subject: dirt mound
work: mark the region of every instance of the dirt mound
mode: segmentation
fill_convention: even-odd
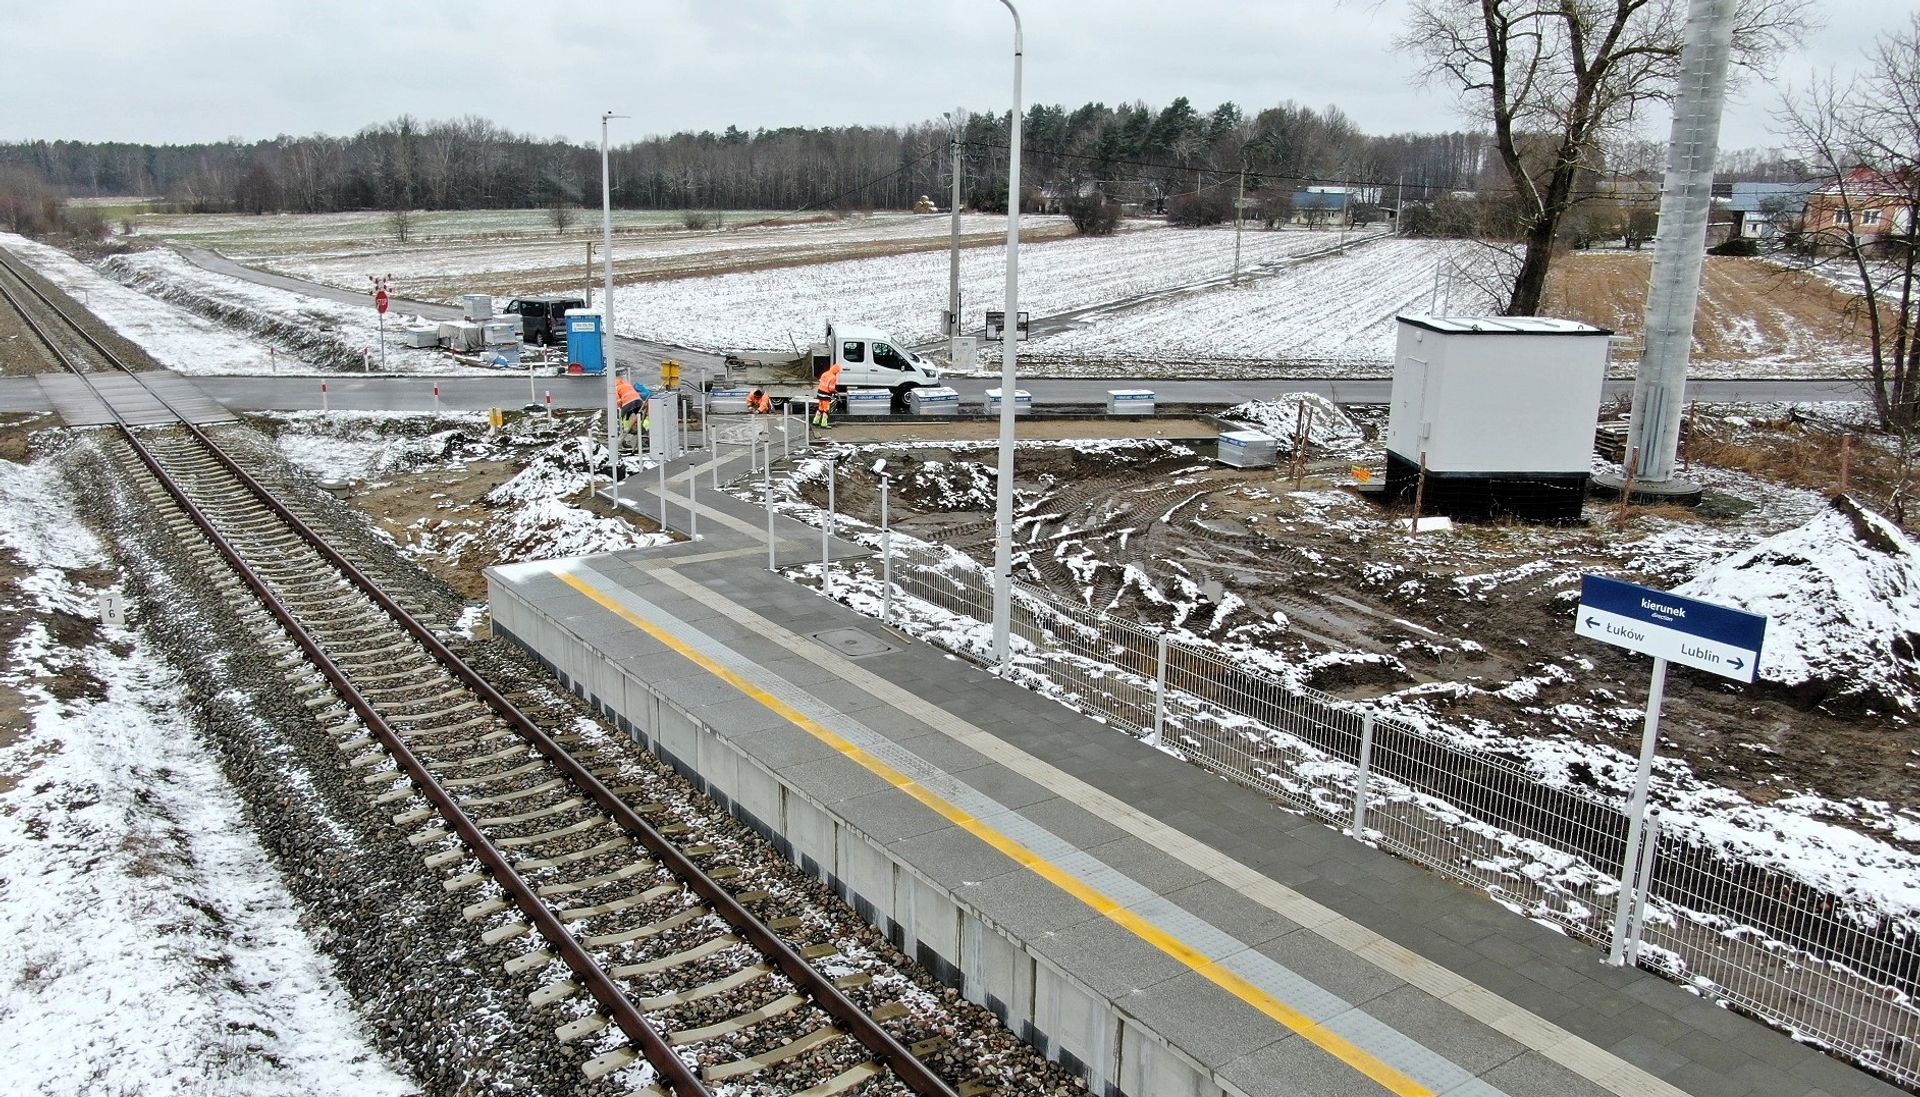
[[[1220,414],[1222,419],[1244,424],[1278,439],[1280,453],[1291,453],[1295,436],[1298,432],[1303,408],[1312,416],[1308,426],[1308,444],[1310,448],[1339,449],[1351,446],[1363,441],[1363,431],[1341,408],[1325,397],[1309,393],[1290,393],[1272,400],[1247,402],[1235,406]]]
[[[1844,496],[1835,496],[1830,507],[1805,524],[1767,539],[1717,564],[1678,589],[1681,593],[1730,604],[1771,618],[1759,673],[1762,680],[1778,684],[1804,702],[1835,712],[1878,710],[1920,714],[1920,547],[1890,522]]]

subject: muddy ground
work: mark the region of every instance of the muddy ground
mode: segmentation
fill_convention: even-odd
[[[1022,578],[1066,599],[1161,627],[1174,623],[1209,640],[1273,652],[1313,687],[1346,698],[1416,697],[1440,719],[1495,736],[1578,739],[1636,752],[1650,664],[1645,658],[1573,637],[1569,585],[1583,571],[1602,571],[1668,587],[1711,559],[1805,519],[1796,511],[1770,512],[1774,481],[1740,471],[1699,510],[1634,509],[1619,526],[1617,509],[1595,500],[1581,525],[1545,527],[1511,521],[1459,526],[1453,533],[1412,537],[1393,523],[1400,517],[1353,492],[1353,453],[1314,453],[1296,492],[1289,469],[1231,470],[1186,446],[1151,440],[1095,444],[1114,424],[1054,422],[1046,433],[1082,437],[1020,454]],[[1676,667],[1669,675],[1661,753],[1684,760],[1699,777],[1763,803],[1798,794],[1910,804],[1920,799],[1920,735],[1908,720],[1761,683],[1750,688]],[[875,456],[886,456],[897,528],[991,559],[991,449],[972,439],[974,424],[940,424],[951,439],[887,445],[877,425],[837,434],[835,441],[858,449],[837,492],[842,512],[877,521],[877,485],[867,473]],[[464,595],[483,597],[480,554],[438,556],[445,530],[486,524],[486,492],[513,472],[515,457],[476,438],[462,444],[458,460],[381,473],[378,487],[356,489],[349,499]],[[1734,416],[1747,442],[1722,446],[1731,461],[1772,445],[1787,454],[1803,443],[1794,424]],[[1806,480],[1806,461],[1781,465]]]

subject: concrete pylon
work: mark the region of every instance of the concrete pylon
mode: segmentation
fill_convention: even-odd
[[[1638,453],[1632,494],[1665,501],[1696,503],[1702,494],[1699,485],[1676,477],[1678,441],[1685,404],[1685,385],[1711,206],[1711,194],[1731,44],[1735,0],[1691,0],[1689,11],[1645,315],[1643,356],[1636,376],[1625,460]],[[1612,477],[1602,477],[1602,487],[1611,485]]]

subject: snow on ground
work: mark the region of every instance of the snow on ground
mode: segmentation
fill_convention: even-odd
[[[479,516],[420,517],[409,526],[400,546],[412,555],[453,559],[474,550],[486,555],[481,565],[584,555],[669,544],[671,537],[594,514],[568,501],[582,497],[590,485],[586,464],[604,465],[606,449],[595,440],[584,454],[579,436],[557,440],[508,434],[505,439],[519,451],[505,454],[524,467],[485,496],[486,513]],[[347,413],[297,412],[269,416],[283,424],[275,443],[284,457],[322,479],[340,479],[367,491],[383,487],[385,478],[432,469],[459,473],[469,460],[498,460],[504,455],[489,445],[478,445],[470,419],[395,412]],[[626,457],[622,463],[631,478],[653,467],[642,457]]]
[[[1904,842],[1920,831],[1911,807],[1794,792],[1764,805],[1700,777],[1682,760],[1662,756],[1656,763],[1655,801],[1670,832],[1715,845],[1744,863],[1766,867],[1877,912],[1920,922],[1920,856],[1874,836]],[[1642,695],[1623,697],[1607,712],[1586,703],[1528,707],[1530,694],[1551,681],[1586,677],[1594,668],[1577,654],[1542,654],[1548,660],[1511,682],[1445,681],[1407,687],[1372,699],[1373,707],[1444,743],[1502,758],[1548,786],[1624,806],[1637,764],[1627,737],[1625,750],[1566,728],[1616,727],[1639,720]],[[1743,497],[1768,494],[1773,513],[1717,525],[1647,519],[1643,535],[1623,539],[1599,568],[1675,582],[1735,565],[1769,525],[1807,522],[1826,512],[1848,524],[1815,493],[1767,484],[1744,473],[1695,467],[1710,488]],[[1917,553],[1909,540],[1896,560],[1880,560],[1870,581],[1854,563],[1826,565],[1849,576],[1832,582],[1846,602],[1834,616],[1879,628],[1882,642],[1859,654],[1887,664],[1899,651],[1896,622],[1919,623]],[[1172,583],[1143,594],[1184,627],[1169,628],[1170,636],[1306,689],[1315,668],[1287,653],[1242,641],[1234,632],[1212,637],[1200,625],[1215,608],[1197,592]],[[1543,539],[1539,555],[1524,564],[1449,581],[1458,590],[1437,596],[1435,605],[1523,596],[1538,587],[1558,589],[1577,602],[1577,575],[1597,564],[1563,558]],[[895,624],[924,639],[983,662],[991,657],[991,628],[981,620],[915,599],[895,598]],[[1291,493],[1293,500],[1318,504],[1303,521],[1365,537],[1383,521],[1376,508],[1344,491]],[[932,574],[965,575],[965,586],[984,592],[986,570],[960,550],[895,530],[895,550]],[[1425,537],[1409,565],[1381,565],[1382,584],[1433,581],[1418,552],[1457,562],[1476,551],[1472,537]],[[1449,702],[1474,693],[1496,693],[1515,703],[1531,731],[1458,712]],[[876,574],[837,570],[834,597],[877,616],[881,594]],[[816,510],[800,499],[800,487],[824,475],[825,460],[800,462],[781,489],[782,508],[803,520]],[[975,480],[955,479],[951,510],[990,513],[992,478],[983,471]],[[1073,689],[1048,677],[1044,660],[1022,643],[1021,677],[1042,692],[1071,705]],[[878,547],[878,531],[843,513],[836,522],[840,535]],[[1803,553],[1846,542],[1854,536],[1830,529],[1801,537]],[[1434,634],[1433,644],[1465,652],[1479,645]],[[1374,659],[1368,653],[1336,651],[1325,657],[1336,662]],[[1752,555],[1785,560],[1791,550],[1766,554],[1755,548]],[[1300,781],[1335,777],[1301,772]],[[1541,538],[1548,534],[1514,531],[1515,536]]]
[[[378,349],[374,312],[265,287],[198,270],[170,251],[155,250],[114,259],[141,283],[139,288],[127,285],[59,250],[16,235],[0,233],[0,245],[26,261],[35,271],[76,299],[116,332],[141,346],[157,363],[182,373],[208,375],[334,372],[301,355],[303,349],[358,360],[360,349]],[[394,372],[490,372],[457,365],[433,352],[406,350],[397,346],[399,322],[389,316],[388,361]],[[183,301],[213,300],[232,310],[233,326],[145,291],[180,288]],[[303,348],[269,350],[268,337],[287,343],[286,330],[299,329],[310,342]]]
[[[1302,414],[1309,414],[1307,443],[1310,449],[1345,452],[1355,449],[1363,440],[1363,431],[1337,404],[1323,396],[1309,393],[1289,393],[1271,400],[1242,403],[1220,413],[1219,418],[1236,423],[1242,423],[1279,441],[1279,452],[1290,454],[1300,429]]]
[[[578,229],[565,237],[549,231],[488,238],[458,237],[437,240],[420,238],[401,246],[377,228],[362,236],[314,242],[301,250],[287,252],[288,241],[270,236],[234,238],[213,243],[232,258],[296,277],[350,289],[364,288],[368,270],[391,272],[401,293],[433,292],[468,279],[492,282],[575,278],[585,281],[585,239]],[[615,237],[615,259],[621,273],[647,277],[674,270],[699,270],[776,259],[782,263],[827,261],[859,245],[946,240],[951,228],[950,217],[892,213],[813,222],[761,224],[765,214],[728,215],[732,228],[627,233]],[[1005,232],[1005,216],[962,214],[962,234],[971,241]],[[1022,223],[1031,229],[1063,225],[1063,218],[1029,218]]]
[[[369,367],[393,374],[449,374],[498,372],[462,364],[438,349],[414,349],[402,345],[404,328],[420,319],[395,312],[387,316],[383,368],[379,316],[370,303],[358,306],[257,284],[201,269],[170,249],[158,248],[107,258],[100,271],[147,295],[224,324],[230,340],[251,342],[255,354],[244,363],[252,368],[224,368],[221,373],[366,371]],[[277,348],[278,356],[262,360],[267,344]]]
[[[1912,686],[1920,672],[1920,548],[1893,523],[1841,496],[1810,521],[1720,561],[1680,588],[1679,592],[1771,617],[1759,676],[1789,686],[1814,688],[1836,701],[1895,708],[1910,714],[1920,712],[1920,697]]]
[[[1069,332],[1035,339],[1021,351],[1022,363],[1063,362],[1097,372],[1117,365],[1147,361],[1174,365],[1201,361],[1309,367],[1319,370],[1385,372],[1393,359],[1397,313],[1426,309],[1434,292],[1436,269],[1459,258],[1464,246],[1458,241],[1391,238],[1332,255],[1278,265],[1250,283],[1111,311]]]
[[[616,287],[615,325],[621,333],[698,349],[727,350],[750,348],[778,350],[811,342],[829,318],[871,323],[911,344],[936,338],[947,299],[949,256],[933,251]],[[1155,228],[1103,238],[1071,238],[1023,247],[1020,260],[1021,305],[1037,318],[1227,277],[1232,267],[1235,234],[1230,228],[1202,230]],[[980,325],[985,309],[997,308],[1004,297],[1005,253],[998,248],[964,250],[960,256],[963,310],[968,328]],[[1249,267],[1338,246],[1339,233],[1283,230],[1244,232],[1243,264]]]
[[[68,494],[47,467],[0,463],[0,540],[29,572],[10,611],[36,615],[0,662],[0,680],[25,696],[31,726],[18,742],[0,750],[0,797],[0,971],[0,1091],[47,1094],[233,1092],[256,1094],[407,1094],[415,1089],[371,1048],[345,993],[302,932],[298,910],[243,820],[240,803],[193,736],[178,678],[128,631],[108,631],[100,643],[67,648],[49,632],[43,619],[54,614],[95,615],[91,592],[75,585],[62,569],[100,564],[104,555],[64,501]],[[81,670],[101,682],[100,695],[57,699],[45,684],[52,676]]]

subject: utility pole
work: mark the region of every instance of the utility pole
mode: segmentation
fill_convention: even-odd
[[[1681,59],[1681,77],[1673,108],[1672,127],[1644,325],[1644,349],[1634,385],[1628,445],[1641,453],[1637,492],[1684,502],[1698,500],[1701,486],[1675,476],[1681,416],[1711,203],[1711,186],[1722,114],[1734,16],[1734,0],[1691,0]]]
[[[1237,197],[1235,205],[1235,230],[1233,272],[1231,284],[1238,286],[1241,267],[1241,241],[1246,172],[1245,149],[1242,148]]]
[[[994,658],[1003,671],[1010,666],[1012,654],[1010,640],[1012,567],[1013,481],[1019,328],[1018,295],[1018,264],[1022,109],[1021,92],[1023,37],[1020,16],[1011,0],[1001,0],[1013,16],[1015,30],[1013,98],[1010,127],[1006,285],[1002,331],[1002,396],[999,438],[993,619]]]
[[[961,331],[960,258],[962,177],[961,140],[962,131],[966,123],[966,110],[957,107],[951,116],[950,168],[952,177],[950,207],[951,214],[949,296],[947,327],[949,368],[957,368],[958,342]]]
[[[617,402],[613,296],[613,254],[612,250],[608,132],[610,119],[627,117],[605,111],[602,118],[601,160],[602,164],[604,290],[602,308],[603,319],[602,332],[603,357],[606,380],[607,432],[610,460],[610,497],[617,517],[619,506],[620,433]]]

